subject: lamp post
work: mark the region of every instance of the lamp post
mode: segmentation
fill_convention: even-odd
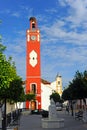
[[[2,40],[2,35],[0,33],[0,43]],[[0,21],[0,25],[2,23],[1,19]]]
[[[0,102],[0,129],[2,126],[2,107],[3,103]]]
[[[4,100],[4,110],[3,115],[2,126],[2,130],[6,130],[6,97]]]
[[[2,120],[2,130],[6,130],[6,99],[5,97],[4,104],[4,110]],[[0,45],[2,41],[2,35],[0,33]],[[2,22],[2,20],[0,20],[0,25]]]

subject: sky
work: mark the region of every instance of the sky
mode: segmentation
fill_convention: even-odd
[[[0,21],[2,21],[2,23],[0,23],[0,33],[2,36],[2,44],[6,46],[7,48],[5,52],[6,57],[12,56],[12,58],[15,63],[17,70],[18,75],[20,75],[24,81],[26,78],[26,30],[29,29],[29,20],[32,16],[36,18],[37,20],[39,31],[40,29],[41,40],[40,45],[41,43],[41,78],[42,78],[51,82],[55,81],[56,75],[58,74],[62,76],[63,87],[66,87],[69,83],[69,81],[72,81],[77,70],[81,71],[79,72],[84,72],[84,70],[87,70],[87,0],[0,0]]]

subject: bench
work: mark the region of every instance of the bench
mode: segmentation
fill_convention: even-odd
[[[84,119],[83,118],[83,111],[77,111],[79,112],[75,113],[75,119],[80,120]]]

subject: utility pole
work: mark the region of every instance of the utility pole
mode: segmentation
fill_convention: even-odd
[[[0,45],[2,40],[2,35],[0,33]],[[2,20],[0,20],[0,25],[2,22]]]
[[[5,99],[4,110],[3,117],[1,117],[2,121],[2,130],[6,130],[6,97]],[[0,33],[0,44],[2,44],[2,35]],[[0,25],[2,22],[2,20],[0,20]],[[2,108],[2,105],[1,106]]]

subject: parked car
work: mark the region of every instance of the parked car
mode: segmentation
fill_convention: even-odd
[[[44,118],[48,117],[49,113],[47,110],[41,110],[41,114],[43,118]]]
[[[62,107],[59,103],[59,105],[56,105],[56,110],[58,111],[62,111]]]
[[[37,114],[37,115],[41,114],[41,110],[37,109],[33,110],[31,110],[31,114]]]
[[[39,109],[34,109],[36,110],[31,110],[31,114],[43,115],[41,116],[45,118],[46,117],[48,117],[49,113],[47,110]]]

